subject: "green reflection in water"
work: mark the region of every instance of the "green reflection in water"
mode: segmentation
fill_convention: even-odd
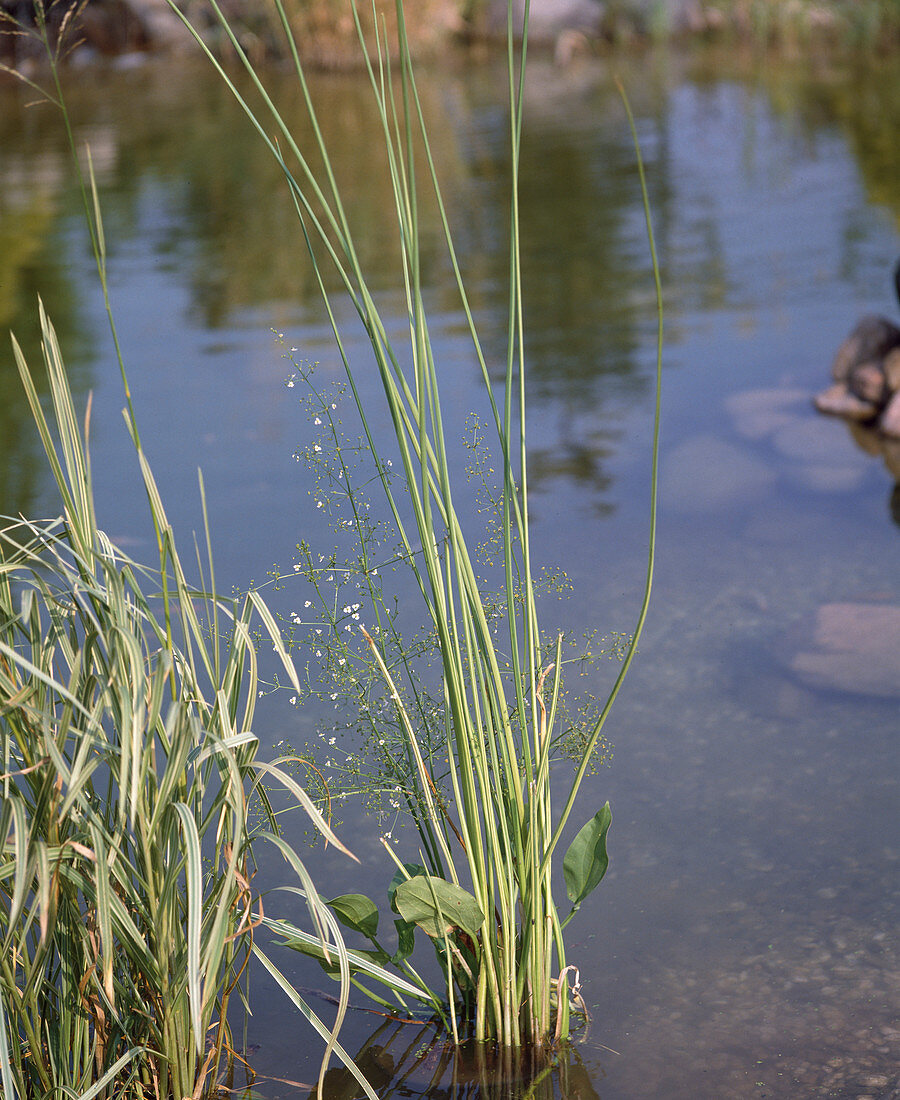
[[[72,347],[73,383],[76,392],[84,387],[84,366],[87,356],[87,339],[80,313],[78,289],[69,269],[65,242],[60,231],[61,216],[71,199],[69,161],[65,151],[60,117],[46,104],[36,104],[34,93],[15,86],[0,88],[0,333],[15,332],[29,361],[39,357],[38,295],[45,300],[66,343]],[[7,341],[0,354],[0,512],[31,515],[37,504],[45,466]],[[45,379],[38,379],[39,390]]]
[[[669,342],[677,342],[682,309],[719,310],[729,304],[728,264],[713,213],[695,212],[689,269],[683,264],[669,103],[688,66],[693,82],[717,84],[723,75],[748,87],[746,112],[754,111],[752,90],[761,91],[806,143],[840,131],[854,151],[869,199],[900,219],[895,121],[900,103],[899,62],[888,58],[860,65],[807,58],[749,65],[721,53],[694,54],[689,63],[659,52],[636,61],[590,62],[563,71],[539,59],[532,68],[522,159],[522,218],[531,402],[543,419],[530,459],[535,488],[562,478],[586,488],[601,513],[613,507],[610,458],[620,450],[623,416],[646,400],[650,370],[649,264],[639,216],[634,165],[612,72],[621,72],[640,119],[667,293]],[[144,261],[170,273],[189,290],[193,321],[207,330],[243,324],[250,315],[319,322],[318,297],[283,182],[222,87],[202,66],[182,65],[177,71],[153,63],[133,72],[67,72],[66,85],[78,142],[90,142],[99,175],[112,265],[137,241]],[[0,322],[15,329],[28,348],[35,293],[43,293],[76,366],[92,355],[79,271],[66,251],[81,231],[79,207],[60,119],[48,105],[26,107],[32,93],[4,86],[0,119]],[[501,356],[505,319],[505,133],[502,80],[493,66],[468,64],[422,81],[424,105],[474,310],[480,317],[494,363]],[[350,218],[362,229],[363,263],[377,288],[404,309],[396,284],[397,248],[386,174],[375,153],[360,145],[375,124],[365,82],[358,74],[321,74],[313,82]],[[427,242],[423,278],[452,336],[457,308],[434,206],[425,200],[421,213]],[[0,484],[10,507],[28,507],[33,464],[19,456],[17,399],[8,394]],[[279,95],[295,133],[304,134],[303,112],[288,76]],[[847,264],[852,268],[855,226],[847,217]]]

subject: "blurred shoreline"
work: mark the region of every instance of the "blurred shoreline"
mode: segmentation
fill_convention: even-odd
[[[658,45],[718,44],[737,49],[777,50],[789,53],[874,50],[893,53],[900,42],[900,6],[890,0],[566,0],[531,0],[530,44],[565,65],[580,57],[625,50],[635,52]],[[57,0],[46,5],[50,40],[68,62],[79,66],[109,62],[121,67],[136,65],[152,56],[196,53],[197,45],[166,0]],[[505,41],[506,0],[417,0],[406,5],[405,15],[411,51],[419,59],[434,59],[454,50],[490,52]],[[287,0],[285,8],[303,64],[323,70],[348,70],[363,64],[349,0]],[[221,0],[221,9],[228,18],[240,46],[254,63],[282,60],[286,56],[285,37],[273,5],[249,0]],[[40,64],[44,50],[37,38],[35,0],[0,0],[0,59],[10,67],[28,69]],[[236,52],[206,0],[179,0],[179,8],[219,58],[228,63]],[[389,43],[395,41],[395,0],[375,0],[379,20],[385,23]],[[359,4],[360,16],[370,53],[374,42],[371,6]],[[519,15],[525,0],[514,0]]]

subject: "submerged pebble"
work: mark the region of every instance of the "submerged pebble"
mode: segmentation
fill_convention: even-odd
[[[811,633],[803,648],[789,659],[789,669],[804,683],[810,686],[889,698],[900,698],[900,606],[888,604],[842,602],[822,605],[816,614]]]
[[[768,465],[750,452],[712,435],[693,436],[672,451],[664,464],[661,479],[661,500],[669,507],[684,512],[701,512],[731,505],[744,505],[748,499],[761,493],[775,481],[775,473]]]

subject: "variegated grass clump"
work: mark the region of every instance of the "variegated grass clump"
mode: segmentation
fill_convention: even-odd
[[[329,903],[341,922],[370,941],[369,950],[348,952],[355,981],[373,996],[372,980],[387,988],[384,997],[415,996],[442,1018],[452,1039],[494,1040],[507,1052],[547,1048],[570,1035],[570,980],[577,994],[578,972],[567,958],[563,929],[606,872],[610,805],[599,807],[577,833],[562,861],[571,911],[562,918],[554,901],[552,865],[611,706],[634,655],[648,607],[654,552],[657,400],[647,580],[637,622],[613,688],[587,725],[574,775],[559,799],[551,798],[551,765],[557,753],[563,668],[561,638],[546,639],[539,626],[530,540],[525,428],[525,347],[518,222],[518,167],[528,9],[518,29],[509,3],[510,196],[509,305],[503,392],[496,395],[465,287],[429,145],[404,30],[402,1],[397,0],[399,72],[394,73],[375,9],[375,55],[366,64],[382,132],[360,136],[374,172],[379,156],[392,185],[401,262],[396,279],[405,292],[409,339],[395,342],[370,290],[285,10],[276,0],[313,136],[303,148],[285,122],[216,0],[209,2],[249,78],[253,104],[210,53],[211,59],[284,171],[359,422],[402,559],[411,571],[438,658],[440,709],[423,720],[415,670],[398,659],[392,625],[374,598],[344,625],[359,638],[401,738],[408,787],[400,792],[419,829],[419,850],[406,861],[385,841],[397,869],[386,895],[395,919],[396,947],[380,938],[378,905],[362,894],[342,895]],[[481,372],[498,459],[501,597],[488,593],[480,580],[473,539],[457,503],[441,401],[441,371],[430,336],[422,278],[419,203],[426,188],[437,207],[461,313],[466,319],[474,366]],[[372,357],[364,364],[350,362],[332,291],[335,274],[364,326]],[[390,470],[357,383],[363,371],[376,371],[390,420],[394,470]],[[424,932],[437,952],[438,980],[423,978],[411,965],[416,931]],[[275,923],[287,943],[322,958],[321,949],[307,933]],[[362,557],[360,572],[369,581],[380,563]],[[356,7],[348,0],[362,44],[365,40]]]
[[[190,585],[133,422],[127,416],[158,541],[159,568],[152,570],[127,557],[97,526],[87,445],[89,412],[80,431],[55,330],[41,308],[41,326],[53,413],[48,423],[23,354],[14,340],[17,365],[61,497],[62,515],[48,522],[9,517],[0,521],[0,1087],[4,1100],[29,1100],[51,1096],[182,1098],[204,1096],[232,1076],[242,1043],[232,1035],[229,1005],[246,997],[240,984],[252,955],[258,956],[327,1040],[326,1062],[337,1041],[286,982],[256,942],[264,908],[254,882],[254,853],[262,842],[280,850],[309,909],[313,936],[339,973],[350,973],[335,918],[323,905],[294,849],[279,834],[270,797],[301,807],[329,842],[347,852],[291,773],[292,760],[262,761],[254,721],[259,690],[258,639],[271,651],[286,681],[300,686],[273,616],[255,590],[236,601],[216,597],[211,553],[196,565],[202,584]]]

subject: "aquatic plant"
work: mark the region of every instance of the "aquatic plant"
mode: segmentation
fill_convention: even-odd
[[[518,219],[518,166],[528,14],[518,28],[509,10],[510,194],[509,307],[503,393],[497,399],[454,248],[405,38],[402,2],[397,7],[399,72],[395,74],[376,14],[374,59],[365,63],[382,124],[378,142],[366,134],[369,153],[381,148],[393,191],[409,332],[404,348],[391,338],[366,279],[286,13],[276,0],[313,133],[312,148],[301,148],[215,0],[210,2],[253,88],[246,94],[207,50],[210,58],[282,168],[343,366],[347,387],[403,559],[413,575],[438,655],[440,708],[425,714],[407,661],[399,660],[391,621],[381,616],[378,599],[347,613],[341,628],[363,640],[355,654],[376,669],[402,742],[407,786],[399,791],[418,827],[421,863],[402,861],[386,838],[382,839],[397,868],[387,892],[397,935],[395,950],[378,939],[379,907],[363,894],[345,894],[328,902],[343,924],[371,941],[372,950],[347,952],[355,981],[369,993],[374,980],[390,993],[415,996],[443,1019],[455,1043],[467,1036],[496,1040],[504,1050],[543,1049],[569,1036],[571,996],[577,997],[579,974],[566,955],[563,929],[606,872],[609,804],[597,808],[573,838],[562,860],[571,911],[561,917],[553,897],[551,868],[608,714],[636,651],[648,607],[654,558],[656,435],[654,441],[648,571],[641,608],[615,684],[584,732],[581,753],[560,809],[551,801],[551,763],[558,750],[563,639],[545,640],[539,626],[529,527],[525,426],[525,361]],[[499,602],[484,590],[452,480],[441,402],[440,368],[430,337],[422,278],[422,244],[419,221],[420,171],[437,208],[461,309],[481,375],[498,457]],[[391,469],[357,385],[360,366],[350,362],[332,291],[335,273],[365,329],[393,430],[395,469]],[[415,932],[422,931],[435,948],[443,989],[440,994],[411,967]],[[280,922],[268,922],[289,945],[323,958],[311,937]],[[376,563],[362,557],[359,572],[373,584]],[[350,5],[361,44],[365,38],[355,6]]]
[[[63,503],[62,517],[47,521],[6,518],[0,530],[0,871],[0,1081],[6,1098],[40,1096],[61,1089],[86,1097],[109,1095],[200,1096],[233,1070],[240,1045],[232,1036],[227,1011],[251,956],[264,911],[253,881],[258,845],[269,844],[281,853],[306,898],[315,936],[339,945],[334,919],[320,902],[301,861],[275,824],[273,792],[301,807],[329,842],[349,854],[290,772],[290,761],[261,759],[254,725],[259,686],[257,635],[262,635],[288,681],[298,680],[276,623],[257,591],[231,601],[214,595],[212,554],[203,567],[211,584],[189,585],[159,494],[136,434],[132,433],[159,545],[160,568],[154,571],[128,557],[96,525],[87,439],[90,405],[80,432],[54,327],[41,309],[43,351],[54,411],[50,427],[22,352],[13,342],[18,369]],[[331,947],[331,960],[341,969],[340,945]]]
[[[295,777],[302,760],[261,757],[254,727],[261,688],[259,648],[270,650],[284,680],[299,688],[299,679],[273,614],[256,589],[229,600],[217,594],[211,540],[204,507],[205,561],[197,548],[196,585],[190,582],[142,446],[109,298],[106,244],[89,149],[87,183],[72,149],[126,401],[125,419],[140,470],[157,544],[156,568],[131,558],[97,526],[89,451],[90,399],[80,427],[57,334],[41,303],[40,328],[52,415],[48,416],[22,349],[13,336],[14,361],[61,501],[61,515],[49,521],[0,516],[0,1095],[11,1100],[62,1093],[87,1100],[111,1096],[199,1098],[229,1082],[242,1058],[228,1006],[247,1005],[246,977],[251,957],[260,961],[325,1041],[322,1075],[334,1053],[347,1064],[368,1097],[374,1094],[336,1039],[347,1004],[349,965],[337,920],[320,899],[297,851],[283,838],[277,815],[294,807],[337,849],[353,858]],[[307,907],[312,938],[343,980],[334,1025],[323,1023],[261,948],[256,937],[264,916],[260,887],[254,884],[256,855],[263,844],[280,852]],[[50,93],[71,132],[59,81],[57,44],[51,43],[38,5],[55,91]]]

